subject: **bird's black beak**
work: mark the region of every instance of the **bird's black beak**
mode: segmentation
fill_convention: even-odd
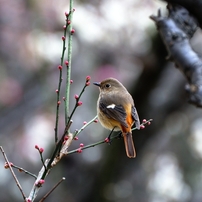
[[[100,82],[93,82],[93,84],[100,87]]]

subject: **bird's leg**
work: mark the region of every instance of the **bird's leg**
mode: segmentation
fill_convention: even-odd
[[[123,138],[122,132],[121,131],[118,135],[118,138]]]
[[[116,125],[111,131],[107,138],[108,139],[108,143],[111,144],[112,140],[111,142],[111,136],[113,132],[116,127]]]

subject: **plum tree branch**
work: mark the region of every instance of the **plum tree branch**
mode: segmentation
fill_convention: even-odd
[[[168,59],[174,62],[175,64],[184,75],[186,77],[188,84],[186,84],[185,88],[189,98],[189,102],[193,104],[198,107],[202,107],[202,59],[198,55],[192,48],[189,41],[195,32],[197,28],[197,22],[195,18],[183,7],[178,5],[173,5],[169,4],[168,7],[169,14],[168,17],[163,17],[161,14],[160,9],[157,16],[152,15],[150,17],[155,23],[168,52]]]

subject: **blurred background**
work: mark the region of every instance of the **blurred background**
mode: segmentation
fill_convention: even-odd
[[[136,159],[130,159],[126,157],[124,146],[122,139],[114,141],[111,145],[104,144],[84,151],[80,154],[71,154],[65,158],[52,170],[38,196],[37,201],[55,185],[63,177],[67,178],[51,195],[46,201],[53,202],[127,202],[202,202],[202,117],[201,110],[187,103],[187,99],[184,89],[185,79],[173,63],[166,61],[166,51],[157,32],[155,25],[149,18],[151,14],[156,14],[159,7],[166,15],[166,4],[158,0],[126,0],[122,1],[108,0],[81,0],[74,3],[73,27],[76,31],[74,35],[73,47],[72,76],[70,107],[72,109],[75,103],[74,94],[79,94],[84,84],[87,75],[91,75],[91,82],[98,81],[111,76],[120,80],[128,89],[133,96],[140,119],[153,119],[152,124],[141,131],[134,131],[134,138],[137,154]],[[65,24],[65,12],[69,9],[68,1],[61,0],[56,2],[52,0],[35,1],[11,0],[0,0],[0,144],[4,149],[10,161],[19,166],[24,168],[37,175],[42,166],[38,152],[34,147],[36,144],[45,149],[44,157],[49,158],[54,147],[54,134],[56,103],[56,94],[59,72],[57,67],[60,63],[62,48],[63,25]],[[90,85],[86,90],[81,99],[83,104],[74,115],[71,130],[73,131],[82,127],[84,121],[90,121],[96,114],[96,103],[99,92],[95,86]],[[22,201],[22,197],[9,171],[4,169],[4,158],[0,154],[0,202]],[[101,127],[100,123],[94,123],[80,134],[79,139],[72,144],[70,150],[78,148],[80,143],[89,144],[99,141],[108,136],[109,132]],[[34,182],[34,178],[15,170],[18,178],[27,196]],[[198,53],[202,54],[202,43],[200,29],[190,42]],[[60,121],[59,126],[61,135],[64,129],[64,107],[61,103]],[[63,97],[65,87],[63,82],[61,98]]]

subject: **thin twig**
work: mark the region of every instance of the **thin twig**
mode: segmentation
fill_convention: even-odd
[[[81,148],[81,150],[84,150],[88,148],[94,147],[98,145],[102,144],[106,142],[105,140],[100,140],[102,141],[99,141],[95,143],[87,145]],[[77,149],[69,151],[67,154],[69,155],[70,154],[77,153],[78,151],[78,147]],[[111,138],[113,139],[116,137]]]
[[[75,131],[77,132],[75,132],[73,137],[78,136],[83,130],[97,119],[97,114],[96,116],[82,127],[78,130]]]
[[[17,166],[13,164],[12,167],[18,169],[19,172],[24,172],[24,173],[29,175],[35,178],[36,180],[37,176],[32,173],[28,171],[23,168]]]
[[[50,191],[44,196],[42,198],[39,202],[43,202],[56,188],[66,179],[63,177]]]
[[[85,84],[80,93],[77,99],[76,100],[75,106],[74,107],[72,111],[70,117],[69,115],[69,119],[67,123],[68,124],[70,120],[71,120],[74,113],[78,106],[78,102],[79,102],[81,97],[85,90],[85,89],[88,85],[87,86],[85,81]]]
[[[26,201],[26,197],[20,184],[11,166],[9,161],[8,160],[8,159],[4,151],[2,146],[0,146],[0,149],[3,155],[5,160],[8,165],[12,175],[13,175],[13,177],[21,193],[23,197],[24,201]]]
[[[43,157],[42,152],[39,151],[41,161],[44,167],[45,171],[46,172],[47,172],[47,168],[44,161]]]
[[[60,93],[62,81],[62,69],[64,68],[59,68],[60,74],[59,73],[58,89],[56,90],[57,96],[57,101],[56,114],[55,129],[54,127],[55,133],[55,143],[57,143],[58,139],[58,129],[59,115],[60,99]],[[66,15],[66,23],[64,29],[63,41],[63,45],[61,59],[60,66],[63,67],[64,61],[64,56],[66,49],[66,41],[67,31],[67,27],[71,25],[69,24],[68,23],[69,15]]]

